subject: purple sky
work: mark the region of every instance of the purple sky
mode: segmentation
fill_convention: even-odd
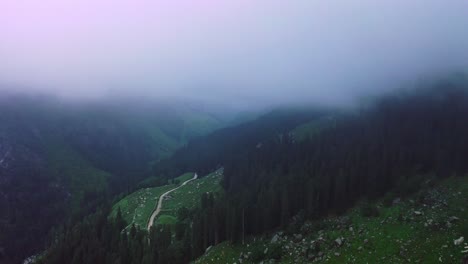
[[[358,93],[379,91],[394,81],[414,79],[433,72],[468,69],[468,1],[464,0],[272,0],[169,0],[165,1],[97,0],[1,0],[0,5],[0,83],[9,84],[4,86],[51,92],[73,97],[106,95],[110,93],[127,93],[154,96],[181,96],[232,101],[267,103],[308,100],[339,101]]]

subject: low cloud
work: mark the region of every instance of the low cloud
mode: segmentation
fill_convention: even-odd
[[[453,71],[468,70],[468,2],[463,0],[394,0],[390,1],[358,0],[343,1],[333,0],[321,1],[299,0],[219,1],[211,0],[189,1],[113,1],[109,0],[57,1],[7,1],[0,2],[0,79],[3,89],[49,92],[74,98],[109,96],[114,94],[153,97],[176,97],[250,105],[263,105],[298,102],[343,103],[357,95],[376,93],[398,86],[401,82]]]

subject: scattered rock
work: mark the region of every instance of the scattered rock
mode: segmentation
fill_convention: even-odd
[[[463,236],[458,239],[455,239],[454,242],[455,247],[456,246],[461,245],[464,241],[464,237]]]
[[[270,242],[271,243],[276,243],[277,242],[279,238],[278,234],[275,234],[272,238]]]
[[[392,203],[394,205],[396,205],[400,203],[401,201],[401,199],[399,198],[395,198]]]
[[[296,241],[301,241],[302,239],[302,234],[295,234],[294,237]]]
[[[209,246],[206,250],[205,253],[207,253],[212,247],[213,246]]]
[[[341,238],[337,238],[335,241],[336,245],[339,247],[341,247],[343,243],[343,240],[345,239]]]
[[[420,216],[424,214],[420,211],[414,211],[414,214],[418,216]]]

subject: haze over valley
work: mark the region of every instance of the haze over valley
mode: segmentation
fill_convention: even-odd
[[[181,1],[88,1],[6,1],[0,2],[0,264],[118,263],[122,264],[191,263],[468,263],[468,2],[462,0],[326,1],[291,0]]]

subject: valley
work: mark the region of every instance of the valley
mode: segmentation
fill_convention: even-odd
[[[447,85],[443,90],[436,86],[402,95],[389,94],[357,112],[333,110],[319,111],[314,108],[298,109],[279,109],[246,123],[224,128],[191,140],[168,157],[153,163],[153,174],[135,183],[110,204],[105,204],[76,225],[67,227],[39,260],[39,264],[63,263],[72,259],[76,263],[210,263],[453,263],[466,260],[468,185],[467,136],[468,91],[463,86]]]
[[[350,0],[342,1],[312,0],[287,1],[283,0],[184,1],[80,0],[0,1],[0,264],[407,264],[468,264],[468,0]]]
[[[17,262],[40,251],[52,229],[68,221],[75,223],[100,208],[105,201],[126,190],[135,189],[134,185],[153,175],[153,166],[157,161],[169,156],[192,138],[203,135],[223,126],[226,122],[214,113],[194,109],[185,104],[166,102],[164,104],[147,101],[134,105],[128,100],[113,101],[105,100],[82,105],[69,102],[65,103],[51,97],[42,96],[1,95],[0,100],[0,209],[0,262]],[[152,190],[152,197],[158,197],[158,190]],[[144,215],[150,209],[140,208]],[[121,106],[126,106],[132,110],[122,110]],[[164,186],[160,191],[165,192]]]

